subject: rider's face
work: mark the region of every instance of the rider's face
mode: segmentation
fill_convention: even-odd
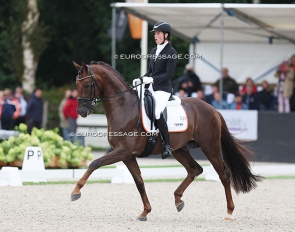
[[[164,40],[164,33],[161,31],[155,31],[154,34],[155,41],[157,44],[161,44]]]

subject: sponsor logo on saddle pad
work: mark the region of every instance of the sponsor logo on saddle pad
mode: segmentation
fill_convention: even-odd
[[[186,113],[182,105],[181,104],[177,106],[167,106],[167,123],[169,132],[181,132],[186,131],[188,126],[187,117]],[[152,130],[151,129],[151,122],[149,118],[147,117],[144,106],[142,105],[141,109],[141,113],[143,128],[144,128],[146,132],[157,131],[158,131],[158,129],[156,130],[154,126]]]

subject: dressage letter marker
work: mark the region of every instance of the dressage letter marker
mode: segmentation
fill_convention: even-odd
[[[23,181],[42,182],[46,182],[45,173],[44,158],[43,160],[42,149],[39,147],[27,147],[25,153],[22,170],[23,172]]]

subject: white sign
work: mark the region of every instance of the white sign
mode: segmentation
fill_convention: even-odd
[[[23,162],[22,171],[24,175],[23,177],[23,181],[43,182],[46,182],[45,173],[45,169],[44,160],[41,147],[27,147],[25,153]]]
[[[22,181],[20,176],[20,172],[18,168],[16,167],[3,167],[1,171],[0,172],[0,186],[8,186],[6,185],[13,186],[22,186]]]
[[[258,136],[258,111],[254,110],[218,110],[223,116],[226,122],[228,128],[232,135],[238,139],[250,141],[257,140]]]

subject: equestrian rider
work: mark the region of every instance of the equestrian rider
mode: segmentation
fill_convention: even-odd
[[[171,31],[171,27],[168,23],[164,22],[159,22],[154,25],[152,32],[154,32],[154,36],[157,47],[153,48],[150,53],[150,60],[148,72],[142,77],[144,83],[150,83],[148,89],[152,94],[155,100],[155,116],[156,122],[155,124],[158,128],[161,134],[163,145],[162,155],[162,159],[172,156],[169,136],[168,129],[166,122],[163,116],[163,112],[167,105],[169,99],[172,93],[172,86],[171,79],[175,69],[177,61],[177,53],[175,49],[170,44],[172,36]]]

